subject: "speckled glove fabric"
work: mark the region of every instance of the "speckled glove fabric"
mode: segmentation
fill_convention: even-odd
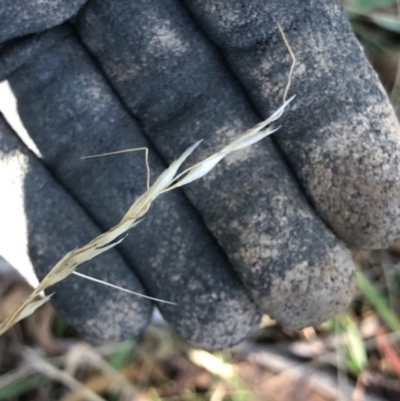
[[[158,0],[18,1],[7,0],[0,8],[0,21],[11,21],[0,25],[0,79],[7,79],[17,99],[21,119],[40,152],[40,159],[27,149],[4,119],[0,119],[0,186],[13,189],[2,194],[0,221],[5,221],[11,205],[21,202],[27,241],[26,252],[38,276],[42,277],[62,255],[115,224],[146,187],[146,168],[141,154],[129,154],[82,160],[82,156],[142,146],[149,147],[152,180],[197,139],[205,139],[191,161],[196,162],[220,148],[280,107],[291,61],[275,21],[279,21],[297,57],[290,94],[298,95],[281,120],[282,128],[272,137],[230,156],[202,180],[159,198],[145,218],[120,246],[78,269],[88,275],[177,304],[157,304],[164,317],[180,334],[198,347],[219,348],[234,345],[256,330],[261,314],[265,312],[282,324],[298,328],[318,323],[343,309],[353,295],[354,267],[347,246],[384,247],[400,236],[400,140],[396,118],[379,83],[355,39],[340,5],[336,1],[310,0]],[[85,336],[98,340],[120,340],[137,336],[149,322],[152,306],[150,301],[73,276],[54,287],[53,303]],[[0,254],[13,253],[4,223],[0,228]]]

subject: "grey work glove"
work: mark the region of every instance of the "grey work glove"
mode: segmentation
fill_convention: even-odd
[[[159,198],[143,221],[120,246],[77,270],[87,274],[179,305],[158,304],[163,315],[185,338],[200,347],[217,348],[237,343],[254,331],[263,312],[283,324],[298,327],[319,323],[345,307],[353,292],[354,266],[346,245],[370,248],[385,247],[400,235],[400,144],[396,119],[375,74],[366,60],[337,1],[315,0],[106,0],[74,1],[4,0],[0,8],[0,79],[7,79],[17,99],[21,119],[42,156],[38,160],[23,144],[3,119],[0,125],[0,186],[14,188],[2,194],[1,220],[5,221],[14,205],[20,205],[25,215],[16,219],[25,227],[28,258],[41,278],[62,255],[115,224],[145,188],[146,170],[142,157],[136,153],[81,161],[82,156],[142,146],[149,147],[153,181],[164,168],[200,138],[205,140],[192,159],[193,163],[207,156],[276,110],[281,104],[291,60],[277,26],[279,20],[298,60],[289,93],[298,96],[280,121],[282,128],[272,137],[230,156],[204,179]],[[119,340],[137,336],[149,323],[152,307],[150,301],[73,276],[54,287],[53,303],[84,335],[96,339]],[[1,222],[1,254],[12,253],[10,228]]]

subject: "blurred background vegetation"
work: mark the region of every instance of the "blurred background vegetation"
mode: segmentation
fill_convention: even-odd
[[[0,338],[0,400],[21,401],[67,401],[94,400],[124,401],[141,400],[228,401],[255,400],[278,401],[330,401],[337,400],[400,401],[400,242],[388,250],[369,252],[353,249],[353,255],[359,268],[357,275],[357,292],[347,312],[317,327],[311,327],[298,331],[280,327],[266,317],[259,331],[254,337],[232,349],[213,353],[193,348],[175,335],[165,324],[153,324],[141,339],[118,344],[91,344],[83,340],[50,306],[46,305]],[[355,32],[382,81],[400,117],[400,0],[343,0]],[[7,315],[30,291],[29,285],[0,258],[0,319]]]

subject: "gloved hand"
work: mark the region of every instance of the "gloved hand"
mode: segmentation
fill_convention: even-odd
[[[204,141],[192,159],[194,163],[215,151],[276,110],[281,104],[291,60],[276,24],[279,20],[297,58],[290,93],[297,96],[280,121],[282,128],[271,138],[231,155],[203,179],[159,198],[145,218],[118,247],[78,269],[85,274],[177,304],[157,304],[163,315],[186,339],[201,347],[218,348],[235,344],[253,332],[264,312],[283,324],[298,327],[319,323],[344,308],[351,298],[354,282],[354,264],[345,245],[372,248],[388,246],[400,233],[400,146],[397,121],[377,78],[365,58],[337,1],[306,0],[108,0],[70,1],[8,0],[0,8],[0,79],[7,78],[16,97],[21,118],[40,155],[39,159],[18,139],[3,119],[0,125],[1,208],[0,253],[12,262],[17,243],[25,246],[17,255],[26,255],[40,278],[67,252],[117,223],[136,197],[145,190],[146,170],[142,155],[130,154],[82,160],[84,156],[143,146],[149,147],[152,180],[188,147],[203,137]],[[138,335],[149,323],[152,307],[149,301],[75,276],[55,285],[53,303],[86,336],[94,339],[121,340]],[[55,27],[73,16],[72,22]]]

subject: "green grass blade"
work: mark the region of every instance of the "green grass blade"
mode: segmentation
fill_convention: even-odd
[[[131,352],[136,342],[132,341],[125,341],[127,342],[123,342],[118,345],[116,351],[110,359],[110,363],[113,368],[117,370],[121,369],[125,366],[126,366],[131,356]]]
[[[348,315],[346,321],[346,327],[348,346],[349,354],[349,358],[351,362],[353,373],[357,375],[361,373],[365,368],[367,364],[367,356],[361,334],[357,325],[353,317]]]
[[[10,384],[0,389],[0,401],[7,401],[13,398],[15,398],[32,390],[33,390],[46,381],[45,377],[35,376],[22,381]]]
[[[361,270],[358,270],[356,274],[356,279],[357,285],[361,291],[374,308],[380,317],[385,323],[392,331],[400,331],[400,319],[391,309],[386,298],[375,288]]]
[[[397,16],[385,14],[377,14],[369,16],[371,17],[369,18],[378,26],[389,31],[395,32],[396,33],[400,33],[400,20]]]
[[[354,0],[349,4],[345,7],[348,12],[352,13],[361,14],[365,14],[377,8],[391,6],[395,4],[396,4],[396,0]]]

